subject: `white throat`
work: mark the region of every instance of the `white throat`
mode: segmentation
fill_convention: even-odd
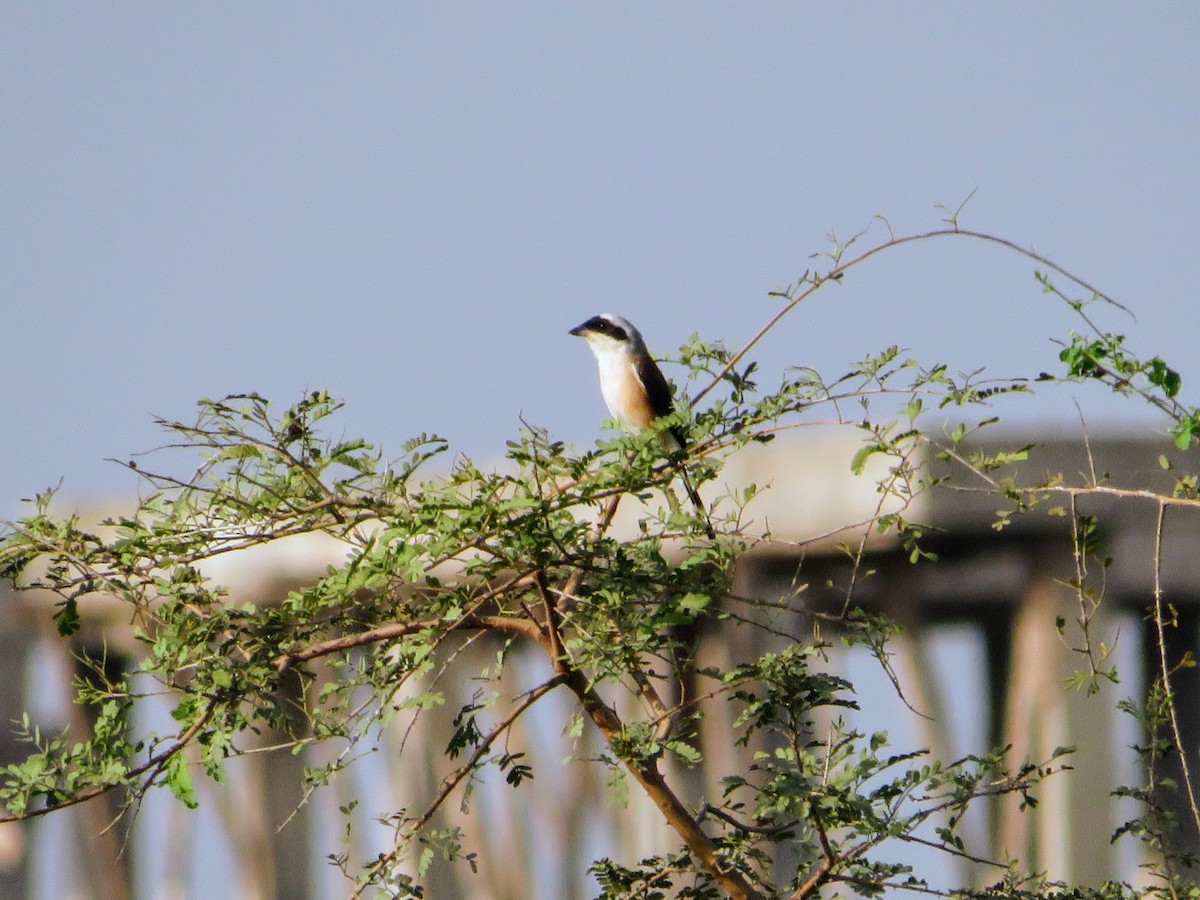
[[[602,335],[588,335],[587,342],[597,361],[601,393],[611,416],[619,421],[623,428],[632,432],[637,432],[637,425],[627,420],[623,414],[624,408],[621,397],[622,386],[631,376],[635,370],[634,357],[628,344]]]

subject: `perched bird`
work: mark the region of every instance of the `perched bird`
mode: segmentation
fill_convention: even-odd
[[[594,316],[569,332],[585,339],[597,360],[601,393],[611,414],[625,430],[634,433],[651,428],[655,421],[674,412],[671,388],[659,367],[649,353],[641,333],[627,319],[607,313]],[[683,449],[686,443],[683,433],[673,426],[658,433],[664,451],[673,452]],[[686,474],[681,469],[684,485],[699,514],[708,523],[702,502]],[[705,529],[713,537],[711,525]]]

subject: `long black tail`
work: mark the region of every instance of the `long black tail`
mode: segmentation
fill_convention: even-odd
[[[698,515],[704,523],[704,529],[708,537],[712,540],[716,540],[716,535],[703,503],[696,489],[692,483],[684,465],[680,464],[679,468],[680,476],[686,491]],[[669,453],[684,449],[687,445],[686,435],[679,427],[673,426],[660,433],[660,438],[663,448]]]
[[[716,539],[716,534],[703,503],[686,470],[681,465],[680,470],[681,479],[687,493],[698,515],[704,523],[704,531],[711,541]]]

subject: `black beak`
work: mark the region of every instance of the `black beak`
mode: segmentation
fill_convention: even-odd
[[[576,336],[583,336],[588,329],[588,323],[584,323],[570,330],[569,334]]]

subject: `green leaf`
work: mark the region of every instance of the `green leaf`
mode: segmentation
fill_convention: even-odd
[[[198,807],[186,760],[182,753],[177,752],[169,759],[164,772],[165,781],[174,796],[188,808],[193,809]]]
[[[79,630],[80,622],[77,599],[72,597],[64,601],[53,617],[56,623],[58,634],[63,637],[68,637],[75,634]]]
[[[1200,412],[1194,412],[1193,414],[1182,419],[1171,431],[1174,436],[1174,443],[1179,449],[1186,450],[1191,446],[1193,435],[1200,430]]]
[[[916,418],[921,412],[923,408],[923,401],[919,398],[912,398],[901,410],[901,415],[906,418],[911,420]]]
[[[880,445],[872,443],[861,447],[853,456],[849,467],[854,475],[861,475],[864,471],[867,459],[872,455],[881,451]]]
[[[260,458],[263,454],[260,448],[251,444],[236,444],[223,447],[218,454],[219,458],[226,459]]]
[[[684,741],[668,741],[665,746],[671,752],[689,765],[697,765],[703,758],[702,754],[694,747],[690,744]]]
[[[710,595],[697,593],[687,593],[681,599],[679,605],[681,610],[697,613],[707,608],[710,604],[712,599]]]
[[[1154,357],[1148,362],[1147,378],[1153,384],[1160,387],[1168,398],[1174,398],[1179,392],[1181,385],[1181,379],[1178,373],[1172,369],[1159,357]]]

